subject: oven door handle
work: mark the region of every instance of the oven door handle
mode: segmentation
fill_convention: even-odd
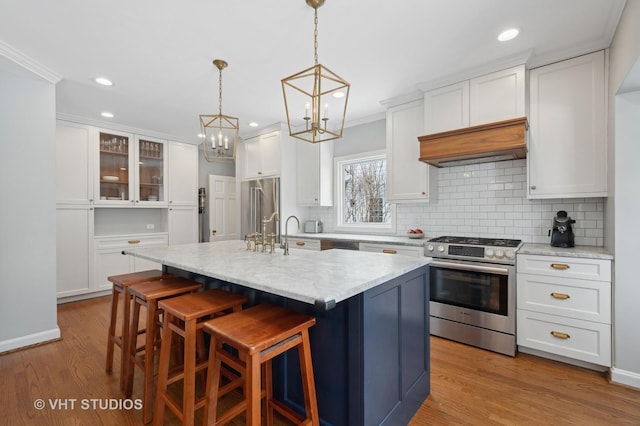
[[[431,261],[430,266],[461,270],[476,272],[487,273],[502,275],[509,275],[509,270],[505,268],[487,266],[470,264],[451,263],[447,262],[437,261]]]

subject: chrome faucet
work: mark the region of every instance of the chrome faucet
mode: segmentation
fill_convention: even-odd
[[[296,221],[298,225],[298,231],[300,228],[300,224],[299,220],[296,216],[292,215],[287,218],[285,224],[285,235],[284,244],[283,249],[284,247],[284,251],[283,255],[289,255],[288,236],[288,223],[289,219],[294,218]]]

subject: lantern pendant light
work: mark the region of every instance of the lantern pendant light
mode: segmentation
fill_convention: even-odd
[[[201,133],[201,138],[203,138],[205,159],[210,162],[235,160],[238,141],[239,123],[239,118],[229,116],[222,114],[222,70],[228,66],[227,61],[216,59],[212,62],[219,69],[219,114],[215,115],[200,115]]]
[[[282,85],[289,132],[291,136],[308,142],[314,143],[336,139],[342,137],[348,99],[350,84],[326,67],[318,62],[318,8],[324,4],[325,0],[306,0],[307,4],[314,9],[314,51],[315,65],[281,80]]]

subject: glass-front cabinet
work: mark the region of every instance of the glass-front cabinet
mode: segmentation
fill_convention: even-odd
[[[99,200],[97,204],[117,206],[150,206],[157,207],[167,205],[167,193],[165,181],[167,167],[166,158],[166,141],[123,133],[110,131],[99,131],[99,172],[98,176],[99,188]]]

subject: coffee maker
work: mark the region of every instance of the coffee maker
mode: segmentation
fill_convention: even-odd
[[[574,236],[572,225],[576,222],[567,216],[567,212],[562,210],[557,212],[554,218],[551,233],[551,240],[550,245],[556,247],[575,247]]]

